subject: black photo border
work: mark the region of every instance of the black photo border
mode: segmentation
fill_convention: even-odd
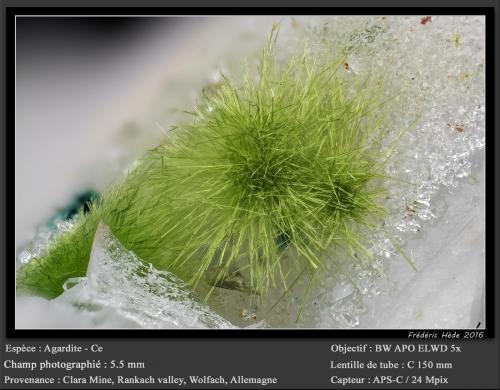
[[[489,7],[319,7],[309,8],[299,7],[233,8],[219,7],[205,8],[163,7],[5,7],[6,37],[6,66],[5,83],[6,117],[4,137],[5,145],[6,182],[5,225],[5,240],[4,260],[6,305],[5,319],[6,327],[5,331],[8,338],[189,338],[193,337],[226,338],[323,338],[327,337],[356,338],[407,338],[411,329],[245,329],[229,330],[209,329],[205,330],[193,329],[15,329],[15,262],[14,231],[15,177],[14,154],[15,110],[15,17],[23,15],[54,15],[95,16],[118,15],[123,16],[148,15],[289,15],[484,15],[486,22],[486,165],[486,239],[485,243],[486,249],[485,330],[481,329],[485,338],[494,338],[495,312],[498,301],[495,296],[495,284],[498,280],[498,254],[495,241],[495,200],[498,196],[494,187],[496,177],[494,156],[497,133],[496,123],[495,79],[494,71],[498,65],[495,61],[495,7]],[[467,329],[418,329],[413,332],[457,332],[463,338]]]

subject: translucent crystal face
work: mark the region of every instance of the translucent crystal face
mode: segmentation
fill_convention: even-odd
[[[60,302],[70,304],[92,312],[94,317],[102,316],[105,311],[113,310],[115,315],[126,319],[144,328],[233,328],[231,324],[212,311],[205,305],[198,303],[189,288],[185,283],[174,275],[165,271],[159,271],[150,265],[148,266],[119,242],[106,225],[100,224],[96,232],[93,244],[90,261],[86,277],[78,281],[73,281],[64,294],[56,299]]]
[[[145,267],[104,229],[98,236],[86,278],[67,290],[59,299],[69,299],[72,304],[112,308],[117,316],[126,318],[143,327],[233,327],[227,319],[240,326],[281,327],[321,327],[326,328],[366,326],[458,327],[467,326],[469,319],[458,313],[464,308],[457,301],[479,305],[483,278],[484,240],[483,214],[479,212],[484,196],[484,183],[479,175],[484,161],[485,132],[484,69],[485,64],[484,17],[434,16],[424,21],[419,16],[357,17],[297,17],[294,23],[283,23],[280,33],[279,50],[285,58],[288,48],[294,48],[307,37],[313,50],[329,47],[346,55],[342,69],[350,76],[373,73],[385,74],[387,100],[397,100],[396,109],[388,115],[393,132],[405,130],[386,169],[387,175],[396,179],[387,181],[388,194],[383,204],[390,210],[383,223],[384,234],[362,232],[374,259],[370,265],[348,261],[346,256],[334,253],[316,277],[320,282],[311,291],[307,283],[299,283],[285,296],[270,294],[268,303],[257,306],[236,292],[219,288],[211,300],[212,307],[218,314],[196,302],[180,280],[173,275]],[[250,182],[257,193],[278,185],[279,173],[251,168],[254,162],[248,161]],[[22,253],[18,258],[25,263],[40,253],[52,235],[41,231],[31,250]],[[277,245],[286,248],[289,237],[286,232],[277,232]],[[349,205],[349,197],[334,197],[331,205]],[[454,284],[451,280],[467,270],[464,284]],[[391,312],[398,320],[391,323],[383,320]],[[446,299],[456,304],[456,311],[447,307]],[[411,292],[421,292],[422,300],[415,299]],[[468,263],[462,261],[465,252],[472,260]],[[396,314],[384,301],[399,309]],[[467,242],[467,232],[476,239]],[[455,292],[456,300],[445,290]],[[405,302],[394,300],[399,295]]]
[[[389,279],[380,276],[380,270],[350,265],[343,276],[325,275],[326,283],[316,296],[316,304],[307,306],[303,322],[313,326],[329,327],[376,326],[439,327],[454,324],[459,327],[470,326],[471,319],[461,313],[473,301],[482,308],[481,299],[484,265],[484,184],[481,178],[484,159],[485,132],[484,77],[484,18],[440,16],[429,18],[422,25],[420,17],[355,18],[350,30],[346,24],[354,19],[338,17],[330,20],[326,26],[319,23],[309,29],[311,36],[321,29],[334,42],[342,42],[342,36],[354,44],[348,46],[347,62],[350,72],[388,71],[388,82],[394,86],[392,92],[399,95],[404,112],[394,112],[392,118],[395,128],[409,126],[396,152],[398,157],[387,166],[387,173],[405,182],[390,182],[387,204],[391,211],[385,221],[385,228],[393,238],[374,237],[372,251]],[[473,253],[470,269],[451,266],[455,255],[459,265],[460,253]],[[432,278],[450,282],[449,289],[462,298],[463,304],[432,283]],[[454,272],[468,273],[476,278],[462,276],[467,281],[466,293],[455,290],[457,276]],[[417,274],[403,264],[397,246],[402,247],[418,269]],[[439,269],[434,276],[426,281],[419,276],[425,268]],[[472,247],[450,238],[468,236],[476,238]],[[392,313],[397,320],[385,322],[376,310],[385,313]],[[450,303],[434,307],[431,301],[446,296]],[[396,303],[400,313],[391,311],[382,301]],[[414,294],[422,296],[421,300],[410,299],[411,289],[415,289]],[[398,293],[403,301],[391,299]],[[410,118],[418,118],[409,125]],[[382,292],[383,297],[372,298]],[[449,266],[440,268],[440,262]]]

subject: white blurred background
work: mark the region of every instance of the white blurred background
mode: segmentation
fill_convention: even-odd
[[[29,241],[36,226],[51,216],[57,209],[66,205],[76,193],[88,187],[100,189],[106,186],[112,178],[117,176],[117,164],[129,161],[148,146],[153,146],[158,138],[179,116],[174,109],[187,110],[193,106],[202,86],[210,82],[218,68],[224,67],[223,59],[227,56],[228,49],[245,54],[250,54],[268,33],[272,22],[280,18],[223,17],[89,18],[39,17],[35,18],[17,17],[16,22],[16,104],[15,153],[16,182],[15,186],[16,248]]]
[[[76,194],[88,188],[102,190],[148,147],[155,146],[164,132],[182,116],[181,110],[192,108],[202,87],[216,81],[218,69],[235,68],[239,60],[256,54],[274,22],[293,23],[292,19],[285,17],[245,17],[86,18],[18,17],[16,23],[15,220],[15,242],[18,249],[30,241],[37,227],[44,224],[59,208],[66,206]],[[415,273],[400,259],[392,264],[388,278],[395,283],[390,293],[365,299],[365,309],[359,319],[359,326],[367,328],[443,328],[484,326],[484,151],[473,158],[475,183],[464,180],[455,195],[443,190],[438,192],[433,200],[437,204],[444,198],[447,205],[438,222],[429,224],[408,243],[407,251],[419,262],[419,272]],[[16,327],[79,327],[94,326],[70,307],[56,305],[39,298],[17,298]],[[134,326],[111,315],[100,322],[99,327]],[[331,315],[325,306],[324,316]]]

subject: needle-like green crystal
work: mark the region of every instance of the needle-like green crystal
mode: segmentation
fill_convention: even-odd
[[[380,203],[384,193],[384,166],[391,149],[385,141],[386,112],[380,80],[353,74],[346,68],[343,58],[330,53],[316,54],[307,49],[286,61],[276,60],[277,29],[273,29],[256,71],[247,70],[239,82],[226,74],[216,92],[204,94],[191,123],[181,124],[156,148],[147,152],[133,171],[103,194],[88,214],[78,216],[72,229],[59,235],[43,255],[21,268],[17,278],[17,290],[52,298],[62,293],[64,282],[69,278],[85,275],[95,231],[100,221],[104,222],[125,247],[156,268],[168,270],[195,286],[215,286],[237,289],[259,294],[278,286],[284,286],[306,270],[313,272],[328,260],[324,254],[327,249],[342,247],[353,254],[366,252],[362,234],[363,228],[373,229],[384,210]]]

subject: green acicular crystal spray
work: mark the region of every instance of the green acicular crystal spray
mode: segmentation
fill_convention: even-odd
[[[145,262],[179,276],[195,289],[201,288],[207,297],[214,287],[223,287],[260,295],[273,288],[285,288],[299,275],[312,275],[329,260],[325,253],[332,249],[343,248],[355,259],[368,253],[362,231],[376,229],[384,212],[381,201],[385,196],[385,165],[393,148],[387,140],[387,110],[380,79],[352,74],[346,66],[344,58],[327,52],[317,54],[308,49],[285,60],[278,60],[276,54],[277,30],[275,26],[260,57],[258,68],[253,71],[247,68],[239,81],[225,74],[216,91],[205,92],[194,112],[193,122],[180,124],[154,149],[147,152],[132,171],[93,202],[88,213],[76,216],[73,228],[62,233],[50,244],[45,253],[22,267],[17,276],[17,291],[52,298],[62,294],[64,282],[70,278],[85,276],[95,231],[101,222],[107,225],[120,242]]]

